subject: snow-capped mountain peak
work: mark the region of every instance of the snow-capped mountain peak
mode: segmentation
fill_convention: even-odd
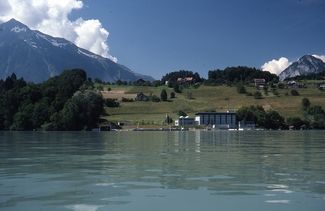
[[[315,57],[311,55],[305,55],[285,69],[283,72],[281,72],[279,76],[280,80],[286,80],[284,79],[295,77],[295,76],[306,75],[314,73],[318,73],[324,71],[325,71],[325,64],[322,60]]]
[[[25,25],[14,19],[12,19],[7,22],[0,25],[0,78],[4,78],[10,75],[14,72],[19,77],[23,77],[29,81],[38,82],[47,80],[49,77],[60,74],[64,69],[79,68],[85,69],[90,78],[98,78],[104,81],[108,81],[112,82],[118,80],[133,81],[141,78],[145,80],[153,80],[153,77],[137,74],[124,66],[116,63],[107,58],[102,57],[84,49],[78,47],[73,43],[62,38],[53,37],[35,30],[31,30]]]

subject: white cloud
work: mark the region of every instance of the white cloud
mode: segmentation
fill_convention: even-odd
[[[313,54],[315,55],[311,55],[317,58],[323,60],[321,61],[325,62],[325,55],[317,55]]]
[[[69,14],[74,10],[82,9],[84,7],[82,0],[1,0],[0,7],[0,21],[5,22],[12,18],[14,18],[22,22],[31,28],[56,37],[62,37],[74,43],[78,46],[105,57],[109,58],[117,63],[117,59],[109,54],[109,47],[107,43],[107,40],[109,33],[102,25],[100,21],[95,19],[87,20],[80,18],[76,20],[69,20]]]
[[[261,67],[263,71],[268,71],[277,75],[278,75],[284,70],[291,64],[287,58],[283,57],[281,57],[281,58],[277,60],[275,59],[272,60],[267,62]]]

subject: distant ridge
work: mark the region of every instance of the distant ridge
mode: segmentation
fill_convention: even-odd
[[[98,78],[104,81],[113,82],[118,80],[129,81],[134,81],[139,79],[150,80],[155,80],[150,76],[142,75],[134,72],[122,65],[114,62],[107,58],[102,57],[86,50],[78,47],[74,44],[62,38],[56,38],[35,30],[32,30],[22,23],[14,19],[12,19],[0,25],[0,78],[4,78],[14,73],[19,77],[23,77],[26,81],[39,82],[47,80],[48,78],[59,74],[65,69],[79,68],[83,69],[87,72],[88,76],[94,79]]]
[[[279,78],[282,81],[288,78],[291,78],[297,76],[312,74],[319,73],[325,71],[325,64],[322,60],[310,55],[306,55],[302,57],[297,61],[292,64],[282,72],[280,73]]]

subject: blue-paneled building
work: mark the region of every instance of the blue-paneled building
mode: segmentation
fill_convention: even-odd
[[[199,112],[201,113],[197,113],[196,116],[195,121],[196,121],[198,125],[210,125],[215,127],[216,128],[237,128],[236,115],[236,113],[234,112]]]

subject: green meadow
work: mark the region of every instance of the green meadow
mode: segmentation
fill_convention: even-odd
[[[266,111],[272,109],[277,111],[286,118],[291,117],[303,117],[303,112],[301,106],[301,102],[303,98],[308,98],[312,105],[325,105],[325,92],[318,89],[311,85],[307,88],[295,89],[299,92],[299,96],[291,96],[291,89],[275,89],[279,93],[275,96],[270,89],[267,94],[263,90],[259,90],[262,94],[262,99],[255,99],[254,96],[248,96],[245,94],[238,94],[236,86],[205,86],[203,85],[198,88],[187,88],[182,90],[182,93],[176,93],[176,98],[170,99],[166,102],[120,102],[120,107],[116,108],[106,108],[107,116],[104,117],[111,121],[115,121],[124,122],[130,125],[134,125],[138,124],[145,125],[162,125],[166,115],[167,114],[175,120],[178,116],[177,114],[180,110],[185,112],[190,116],[194,116],[196,112],[213,111],[217,111],[236,110],[243,106],[258,105],[262,105]],[[120,93],[123,92],[127,95],[134,94],[142,92],[146,95],[155,95],[159,97],[162,89],[166,90],[169,98],[173,89],[166,86],[155,87],[145,86],[109,86],[112,92],[116,91]],[[250,86],[246,86],[247,92],[253,93],[257,91],[256,87]]]

